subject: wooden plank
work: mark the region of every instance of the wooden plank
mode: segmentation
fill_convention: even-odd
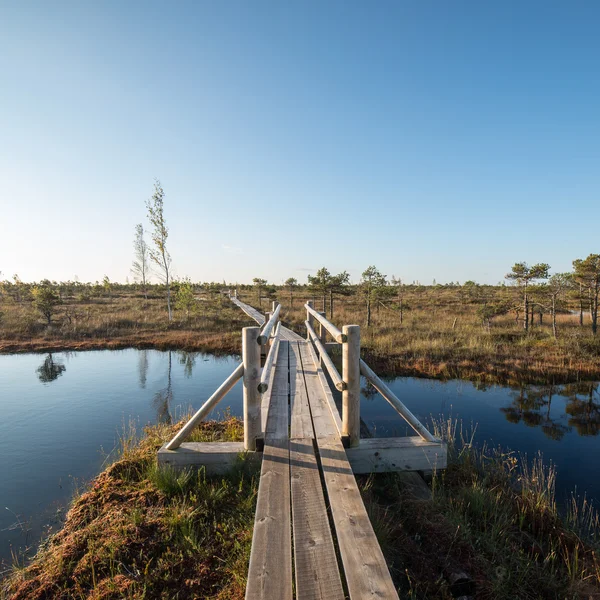
[[[447,449],[446,444],[440,441],[436,442],[426,442],[416,435],[411,437],[362,439],[359,447],[347,449],[346,454],[354,473],[414,471],[427,471],[446,468],[447,464]]]
[[[245,452],[243,442],[184,442],[176,450],[168,450],[164,445],[158,452],[158,465],[163,466],[169,466],[179,469],[191,467],[205,467],[206,473],[210,475],[226,473],[242,459],[260,461],[261,453]]]
[[[351,600],[371,598],[399,599],[393,583],[384,557],[372,527],[344,449],[339,440],[325,439],[317,439],[323,472],[345,575]]]
[[[289,387],[288,379],[289,371],[289,342],[284,341],[280,341],[274,379],[272,384],[268,417],[265,428],[265,443],[270,443],[271,440],[278,439],[283,439],[287,440],[289,435]]]
[[[260,325],[264,325],[265,317],[261,313],[249,305],[242,302],[236,298],[231,298],[231,301],[245,312],[248,316],[256,321]]]
[[[293,600],[292,584],[292,551],[290,509],[290,477],[289,448],[287,440],[276,440],[271,444],[265,445],[259,487],[245,600]]]
[[[242,302],[236,298],[231,298],[231,301],[253,319],[260,325],[263,325],[265,321],[265,316],[251,306]],[[289,341],[303,341],[303,338],[292,331],[284,327],[280,327],[281,339]]]
[[[305,439],[314,437],[312,422],[304,377],[302,369],[302,365],[298,343],[294,342],[290,342],[289,350],[290,378],[290,398],[291,416],[290,439]]]
[[[318,374],[320,368],[313,359],[314,350],[310,343],[299,344],[299,348],[308,396],[310,400],[310,406],[315,436],[324,438],[331,437],[339,437],[340,432],[331,414],[331,410],[329,402],[323,390]],[[335,407],[335,403],[332,396],[331,401]],[[339,418],[339,414],[335,408],[335,413]],[[328,385],[327,389],[331,395]]]
[[[340,554],[351,600],[361,600],[365,598],[382,598],[397,599],[398,595],[393,584],[387,565],[371,524],[346,453],[338,436],[316,437],[324,479],[331,510]],[[309,402],[312,410],[316,412],[319,401],[318,386],[312,386],[309,390]],[[331,411],[324,411],[319,420],[332,419]],[[307,376],[312,378],[312,374],[307,367]]]
[[[337,430],[337,434],[341,437],[342,426],[341,417],[331,390],[329,386],[324,372],[320,366],[318,360],[317,355],[312,345],[308,344],[307,347],[309,356],[312,360],[323,396],[318,393],[318,386],[313,395],[309,395],[311,406],[313,405],[313,399],[322,398],[325,402],[329,409],[331,417]],[[305,368],[309,364],[308,360],[304,362]],[[317,431],[317,436],[319,435],[319,431]]]
[[[261,401],[261,430],[265,432],[270,405],[273,394],[275,381],[277,370],[277,363],[279,358],[281,341],[279,342],[275,351],[276,353],[273,359],[273,365],[271,369],[267,390],[262,394]],[[261,381],[262,379],[262,373],[261,375]],[[287,364],[286,369],[287,371]]]
[[[297,600],[344,600],[344,594],[323,493],[320,476],[312,439],[290,441],[290,464],[295,575]]]

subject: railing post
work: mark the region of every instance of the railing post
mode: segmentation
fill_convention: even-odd
[[[307,320],[313,329],[314,329],[314,317],[312,316],[308,310],[307,311]],[[308,306],[312,308],[313,306],[313,301],[309,300],[310,301],[307,301]],[[310,335],[307,330],[307,336],[306,340],[310,342]]]
[[[342,378],[346,385],[346,389],[342,393],[342,436],[348,436],[350,448],[358,446],[360,441],[360,327],[356,325],[350,325],[342,327],[342,333],[347,337],[347,341],[342,344]]]
[[[256,450],[256,440],[261,434],[261,398],[258,388],[260,381],[260,347],[257,341],[260,331],[260,327],[245,327],[242,331],[242,350],[244,370],[243,377],[243,407],[244,429],[244,449],[249,450]]]
[[[279,304],[279,302],[277,301],[273,301],[272,304],[272,314],[274,313],[276,309]]]

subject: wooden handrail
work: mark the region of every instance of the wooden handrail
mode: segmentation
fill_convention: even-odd
[[[268,386],[275,355],[276,357],[277,350],[279,343],[278,330],[274,341],[270,348],[269,352],[266,359],[264,367],[262,369],[258,390],[261,394],[266,392],[268,390]],[[277,331],[279,328],[279,323],[278,325]]]
[[[238,380],[242,378],[244,371],[243,364],[240,364],[233,372],[191,418],[186,424],[167,445],[165,449],[172,450],[177,449],[189,436],[197,424],[202,421],[226,394],[231,390]]]
[[[340,330],[317,311],[313,308],[307,303],[304,306],[309,314],[311,315],[324,326],[327,330],[338,343],[342,343],[346,342],[346,337]]]
[[[372,370],[361,358],[360,363],[360,370],[362,375],[366,377],[377,390],[388,402],[425,441],[432,442],[440,441],[432,435],[420,422],[412,413],[397,397],[391,390]]]
[[[318,336],[310,324],[307,319],[305,323],[308,333],[313,340],[318,351],[323,364],[324,364],[336,388],[340,391],[346,390],[346,385],[326,351]]]
[[[281,309],[281,304],[279,304],[271,316],[269,320],[265,324],[257,340],[260,345],[266,344],[269,339],[272,330],[278,320]]]

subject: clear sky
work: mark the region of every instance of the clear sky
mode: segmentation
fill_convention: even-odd
[[[5,277],[96,280],[106,275],[122,282],[129,273],[135,224],[145,221],[145,204],[157,176],[164,186],[170,250],[177,276],[201,280],[250,282],[256,276],[278,283],[291,275],[304,282],[308,273],[324,265],[334,272],[348,269],[354,282],[371,263],[385,273],[424,283],[473,280],[497,283],[516,261],[549,262],[554,271],[570,270],[572,260],[599,251],[600,133],[600,3],[571,1],[343,1],[92,2],[0,1],[0,269]]]

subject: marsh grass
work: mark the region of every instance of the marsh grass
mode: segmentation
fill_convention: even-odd
[[[0,352],[50,351],[110,348],[114,349],[128,347],[206,351],[217,353],[239,353],[241,346],[241,328],[251,324],[246,315],[220,294],[201,293],[189,314],[176,310],[174,320],[168,323],[164,299],[160,294],[151,294],[146,300],[139,292],[125,290],[106,296],[79,298],[75,296],[65,296],[50,325],[44,322],[27,298],[18,302],[6,294],[0,300],[0,310],[3,314],[0,324]]]
[[[401,478],[393,474],[371,476],[362,482],[362,492],[378,534],[383,531],[382,548],[398,584],[410,598],[452,598],[448,574],[467,572],[477,585],[476,598],[500,600],[529,599],[587,599],[600,597],[600,562],[598,558],[598,513],[587,501],[579,501],[574,497],[567,507],[558,507],[555,498],[555,469],[537,456],[532,460],[498,448],[474,447],[471,434],[467,434],[454,420],[436,423],[436,433],[449,443],[449,464],[446,470],[435,473],[432,482],[433,502],[419,501],[403,493]]]
[[[335,301],[333,323],[337,326],[354,323],[361,325],[361,344],[364,357],[379,374],[425,377],[444,379],[459,378],[486,383],[525,384],[567,383],[582,380],[600,379],[600,336],[592,337],[587,315],[584,327],[580,327],[578,314],[561,314],[557,315],[558,339],[554,339],[548,314],[542,326],[537,319],[529,332],[525,332],[512,313],[497,317],[488,325],[484,324],[477,312],[482,302],[469,301],[461,296],[461,288],[445,288],[427,287],[419,291],[409,288],[405,291],[404,302],[410,309],[405,310],[402,322],[397,308],[385,308],[381,304],[373,311],[371,327],[365,327],[366,309],[358,296],[342,297]],[[278,298],[284,306],[280,318],[298,333],[303,334],[306,315],[303,305],[311,296],[298,292],[291,308],[289,294],[279,293]],[[506,288],[490,286],[490,294],[508,294]],[[241,299],[256,306],[256,297],[246,293]],[[322,310],[322,299],[315,298],[316,310]],[[393,307],[393,302],[388,301],[386,306]]]
[[[558,314],[558,339],[554,339],[549,315],[541,325],[537,318],[529,332],[524,332],[512,313],[496,317],[488,324],[483,323],[478,311],[485,299],[466,296],[462,287],[424,286],[407,286],[404,295],[404,307],[402,323],[397,305],[391,300],[375,305],[371,327],[365,327],[365,306],[358,295],[336,298],[333,321],[337,326],[353,323],[362,325],[361,340],[364,356],[380,374],[441,378],[462,378],[485,383],[520,384],[566,383],[582,380],[600,379],[600,336],[592,337],[586,315],[584,327],[579,327],[578,314]],[[152,290],[147,299],[132,287],[120,286],[117,291],[93,296],[77,294],[65,295],[50,325],[44,322],[24,293],[19,301],[6,292],[0,299],[0,352],[75,350],[130,347],[237,353],[241,352],[241,328],[255,323],[219,292],[199,291],[190,314],[176,310],[174,320],[168,323],[164,299],[159,290]],[[282,303],[282,321],[303,336],[306,315],[301,305],[312,297],[304,290],[296,293],[291,307],[288,293],[279,289],[273,297]],[[517,290],[496,286],[485,286],[487,300],[512,298],[518,304]],[[241,299],[263,311],[271,308],[263,299],[261,307],[254,292],[246,290],[239,295]],[[321,298],[315,298],[316,308],[321,309]]]
[[[209,477],[201,470],[176,471],[169,468],[158,468],[155,451],[181,427],[177,425],[158,425],[147,428],[143,437],[139,437],[128,424],[121,437],[120,447],[102,473],[92,481],[87,490],[73,500],[63,529],[47,541],[29,565],[17,564],[2,585],[1,599],[69,599],[92,598],[106,600],[110,598],[187,598],[241,599],[244,595],[246,574],[250,548],[257,488],[257,467],[241,458],[237,466],[227,476]],[[202,441],[241,439],[242,429],[239,421],[230,418],[222,422],[207,422],[194,433],[195,440]]]

